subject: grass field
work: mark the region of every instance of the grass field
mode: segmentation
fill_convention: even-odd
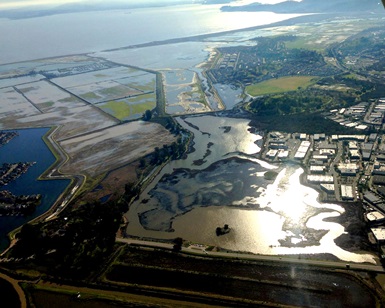
[[[127,120],[133,117],[140,118],[143,113],[147,110],[153,110],[156,106],[156,98],[154,94],[146,94],[148,95],[143,95],[119,101],[111,101],[97,106],[102,109],[116,118],[120,120]]]
[[[300,87],[305,88],[315,83],[317,77],[313,76],[295,76],[293,77],[283,77],[281,78],[268,80],[263,82],[251,85],[246,87],[246,91],[249,95],[253,96],[257,96],[269,94],[288,92],[297,90]]]

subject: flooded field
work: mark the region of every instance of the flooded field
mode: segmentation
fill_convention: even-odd
[[[82,101],[77,98],[46,81],[40,81],[16,86],[15,85],[15,89],[19,92],[31,102],[33,102],[36,107],[40,112],[44,113],[48,113],[57,109],[62,108],[74,108],[84,106],[85,102]]]
[[[376,263],[374,255],[348,252],[338,247],[333,241],[345,232],[341,224],[324,221],[328,218],[338,217],[344,213],[344,208],[334,204],[322,204],[317,201],[318,193],[314,190],[300,184],[299,178],[303,170],[295,165],[272,166],[255,158],[260,149],[258,145],[261,136],[248,132],[248,120],[207,116],[179,119],[179,122],[194,133],[194,149],[186,159],[172,162],[166,166],[132,206],[126,215],[129,221],[126,234],[134,236],[169,239],[179,237],[192,242],[231,250],[271,255],[329,253],[344,261]],[[214,229],[227,223],[231,228],[231,232],[225,236],[217,237]],[[264,175],[268,170],[275,170],[279,176],[274,180],[267,180]]]
[[[11,116],[20,117],[25,117],[33,115],[40,114],[39,110],[28,101],[21,93],[17,92],[14,88],[9,87],[7,88],[0,89],[1,106],[0,107],[0,114],[5,117]]]
[[[230,85],[218,84],[214,84],[214,86],[222,101],[226,107],[227,110],[231,110],[234,106],[243,101],[242,95],[243,91],[243,89],[239,87],[237,87]]]
[[[157,103],[156,90],[156,74],[95,58],[81,55],[11,64],[0,66],[0,99],[2,103],[0,107],[0,129],[34,127],[43,127],[60,126],[55,132],[54,138],[69,155],[69,160],[62,171],[67,174],[76,174],[80,173],[96,176],[121,166],[150,153],[155,148],[175,142],[175,137],[158,124],[140,122],[122,125],[118,125],[122,121],[140,119],[145,111],[154,109]]]
[[[166,113],[174,115],[179,115],[189,113],[199,113],[211,111],[206,101],[205,94],[201,89],[201,85],[196,73],[189,70],[169,70],[163,72],[165,84],[166,108]]]
[[[74,174],[82,173],[92,177],[102,174],[108,171],[122,166],[140,157],[147,155],[153,151],[154,146],[160,146],[170,144],[175,141],[175,137],[169,134],[167,130],[158,124],[138,121],[109,128],[78,137],[75,137],[61,142],[61,145],[70,158],[69,162],[65,164],[62,170],[63,173]]]

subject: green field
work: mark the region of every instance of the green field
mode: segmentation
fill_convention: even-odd
[[[281,93],[292,91],[294,91],[301,87],[302,88],[306,88],[311,85],[315,83],[317,77],[313,76],[295,76],[293,77],[284,77],[276,79],[273,79],[251,85],[246,87],[246,91],[249,95],[254,96],[259,96],[268,94]]]
[[[128,101],[111,101],[107,103],[99,105],[98,106],[106,112],[110,114],[114,117],[120,120],[124,120],[131,119],[133,116],[138,115],[136,118],[140,117],[146,110],[153,110],[156,106],[156,100],[153,94],[149,98],[142,96],[140,96]],[[134,103],[135,100],[138,103]]]

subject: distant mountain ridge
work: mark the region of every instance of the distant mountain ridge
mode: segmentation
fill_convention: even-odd
[[[290,0],[275,4],[268,4],[254,3],[242,6],[223,6],[221,11],[267,11],[277,13],[327,13],[348,12],[375,11],[383,8],[382,4],[377,0],[325,0],[327,1],[319,0],[303,0],[300,2]]]
[[[155,7],[162,7],[176,5],[192,4],[192,0],[161,0],[157,1],[153,0],[144,0],[142,1],[133,2],[111,1],[96,1],[72,3],[68,3],[66,4],[45,6],[29,7],[4,10],[0,11],[0,18],[19,19],[32,18],[63,14],[96,11],[121,10]]]

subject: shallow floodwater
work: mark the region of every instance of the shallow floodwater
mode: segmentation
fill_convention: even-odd
[[[213,84],[226,107],[227,110],[231,110],[234,106],[243,101],[241,96],[243,92],[242,88],[240,87],[236,87],[232,85],[218,84]]]
[[[358,254],[345,251],[337,246],[333,241],[344,233],[344,227],[337,223],[325,222],[326,218],[337,217],[345,211],[342,207],[334,204],[322,204],[317,201],[318,194],[315,190],[300,184],[299,178],[303,171],[298,165],[273,166],[254,157],[260,150],[259,143],[262,137],[249,131],[248,120],[209,116],[178,119],[180,124],[194,133],[194,151],[185,159],[171,162],[159,173],[126,214],[129,221],[127,235],[164,239],[179,237],[192,242],[220,247],[234,251],[242,251],[269,255],[330,253],[347,262],[365,262],[376,263],[372,254]],[[224,236],[216,237],[215,228],[227,224],[233,229]],[[274,169],[278,174],[274,181],[265,179],[264,173]]]

